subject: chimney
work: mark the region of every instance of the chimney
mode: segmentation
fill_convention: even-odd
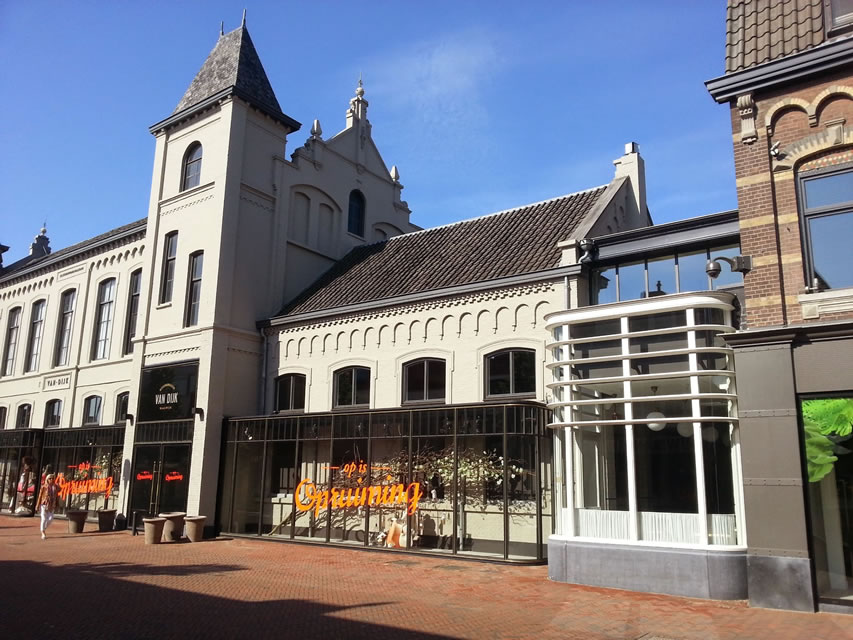
[[[638,219],[651,223],[646,204],[646,191],[644,161],[639,152],[639,145],[635,142],[630,142],[625,145],[625,154],[614,161],[615,169],[615,179],[625,176],[629,178],[634,197]]]

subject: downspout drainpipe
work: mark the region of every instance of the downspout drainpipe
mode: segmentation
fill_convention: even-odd
[[[263,415],[267,413],[266,408],[266,392],[267,376],[268,354],[268,348],[269,338],[266,329],[261,329],[263,350],[262,357],[262,369],[260,379],[261,383],[260,388],[259,401],[260,405],[259,409],[260,411],[259,415]]]

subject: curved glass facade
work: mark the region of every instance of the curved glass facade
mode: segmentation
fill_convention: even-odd
[[[560,488],[563,507],[558,530],[562,536],[626,542],[640,541],[680,545],[744,545],[740,514],[737,415],[732,352],[721,339],[732,328],[733,295],[718,292],[702,294],[682,294],[573,310],[551,315],[548,323],[554,339],[551,344],[554,400],[548,406],[555,412],[551,426],[557,430],[562,474],[568,481]]]

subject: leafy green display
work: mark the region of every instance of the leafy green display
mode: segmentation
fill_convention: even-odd
[[[802,400],[802,412],[804,424],[806,457],[809,482],[818,482],[831,472],[839,455],[849,454],[850,450],[839,444],[849,439],[853,433],[853,398],[822,398]]]

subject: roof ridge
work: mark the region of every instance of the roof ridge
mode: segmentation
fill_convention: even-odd
[[[534,202],[521,205],[515,207],[473,217],[415,231],[396,236],[380,241],[389,243],[397,239],[407,238],[428,232],[452,227],[504,214],[512,213],[530,207],[537,206],[576,196],[608,187],[610,183],[606,183],[597,186],[566,194]]]

